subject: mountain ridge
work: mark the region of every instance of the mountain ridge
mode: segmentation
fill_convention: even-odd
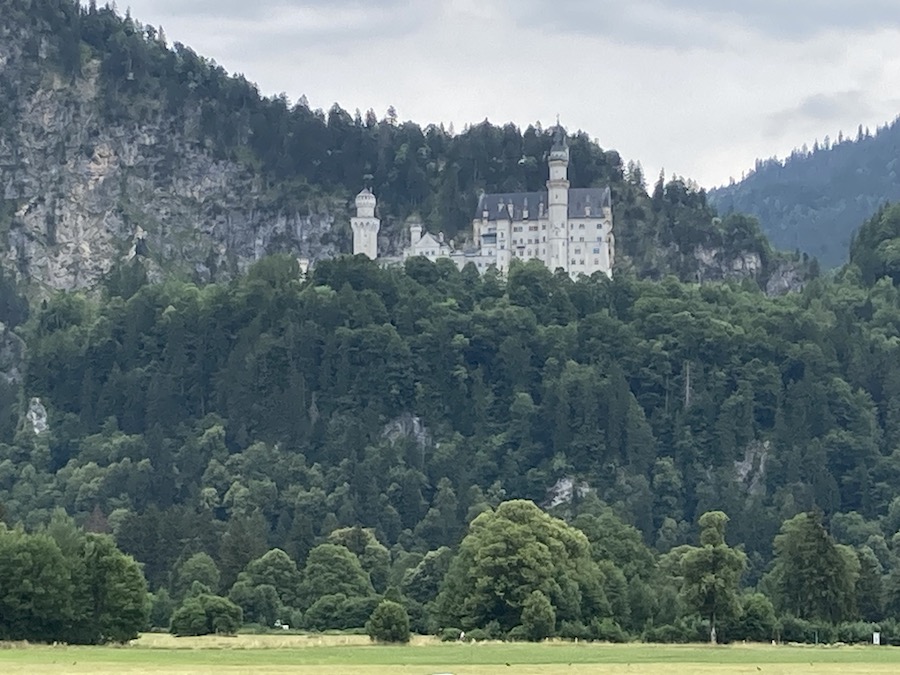
[[[798,249],[818,258],[825,268],[834,268],[847,261],[852,238],[857,229],[885,203],[900,200],[900,116],[891,123],[878,127],[874,134],[861,125],[854,140],[840,135],[833,144],[827,136],[821,144],[816,140],[811,150],[805,145],[783,160],[775,158],[757,161],[754,169],[740,181],[710,190],[710,200],[722,213],[739,212],[751,214],[759,219],[762,229],[776,247],[790,250]]]

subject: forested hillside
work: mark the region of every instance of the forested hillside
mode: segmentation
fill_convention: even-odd
[[[363,181],[374,186],[385,221],[384,251],[396,246],[411,215],[455,238],[465,237],[479,191],[538,190],[545,180],[548,132],[484,123],[459,132],[382,117],[261,97],[255,87],[126,15],[69,0],[9,0],[0,19],[0,243],[0,581],[17,590],[0,598],[0,638],[101,642],[126,640],[145,624],[144,577],[153,594],[149,625],[187,634],[287,623],[312,630],[354,628],[406,612],[414,630],[522,639],[561,636],[613,640],[771,639],[860,639],[880,620],[887,637],[900,638],[900,328],[900,207],[883,208],[859,231],[848,267],[820,280],[815,259],[774,251],[751,216],[718,213],[692,181],[661,178],[648,192],[640,167],[578,133],[570,135],[572,186],[611,186],[618,252],[615,276],[572,279],[533,262],[514,264],[506,276],[414,258],[390,267],[338,253],[347,249],[346,208]],[[57,591],[46,605],[35,604],[29,590],[47,569]],[[121,572],[94,579],[85,568],[96,558]],[[40,620],[48,606],[63,617],[52,632]],[[315,259],[308,277],[301,274],[297,253]],[[118,589],[114,603],[97,590]]]
[[[403,223],[411,215],[423,220],[426,228],[460,240],[468,236],[479,193],[542,189],[547,178],[546,155],[552,142],[549,130],[483,123],[456,133],[442,127],[400,121],[395,111],[349,113],[336,104],[326,112],[281,97],[265,98],[243,76],[233,77],[183,44],[168,45],[162,31],[94,3],[82,8],[73,0],[8,0],[0,14],[0,218],[0,257],[9,273],[24,283],[56,289],[93,288],[123,259],[138,255],[151,263],[152,278],[174,277],[202,283],[233,278],[256,259],[278,252],[305,255],[314,261],[350,251],[348,205],[365,183],[377,194],[383,225],[380,250],[396,253],[407,236]],[[704,193],[683,179],[673,179],[648,196],[639,164],[625,163],[615,151],[600,148],[585,132],[570,134],[572,187],[611,186],[619,262],[644,277],[659,278],[672,272],[684,280],[750,278],[775,293],[797,287],[809,273],[804,264],[772,252],[753,221],[739,217],[719,222]]]
[[[709,192],[711,200],[721,213],[737,212],[751,214],[758,218],[766,235],[775,247],[790,250],[798,249],[818,258],[825,267],[832,268],[846,262],[851,240],[856,229],[885,203],[900,200],[900,118],[873,133],[861,127],[854,136],[823,139],[822,143],[816,142],[811,150],[806,145],[783,160],[774,158],[757,162],[755,169],[741,181]]]
[[[747,554],[746,586],[767,578],[773,599],[773,540],[784,520],[815,509],[837,539],[869,566],[864,586],[856,563],[838,604],[808,618],[877,619],[900,609],[900,569],[894,536],[900,526],[900,398],[900,295],[890,277],[868,279],[854,266],[834,280],[812,281],[802,293],[770,299],[754,285],[640,281],[629,274],[572,281],[535,263],[516,265],[506,278],[413,258],[402,268],[381,268],[361,257],[324,261],[303,281],[294,259],[273,256],[229,284],[143,283],[138,260],[99,298],[64,292],[47,299],[19,330],[29,346],[22,394],[31,399],[27,418],[15,415],[15,396],[8,395],[0,458],[0,495],[6,520],[36,527],[61,506],[92,530],[113,533],[122,549],[140,560],[152,589],[183,596],[191,582],[179,579],[187,560],[205,556],[204,588],[227,592],[253,616],[253,559],[268,554],[260,569],[287,565],[308,590],[277,602],[304,611],[306,626],[352,623],[372,610],[374,595],[402,585],[404,574],[428,574],[429,583],[405,590],[418,604],[420,630],[455,617],[470,627],[491,622],[437,601],[442,576],[472,517],[511,498],[529,498],[575,520],[595,543],[633,531],[633,551],[596,553],[605,566],[605,598],[594,610],[629,631],[676,620],[657,593],[678,592],[680,573],[657,589],[655,556],[696,540],[695,522],[704,511],[723,510],[731,517],[727,535]],[[315,580],[347,551],[351,581],[343,600],[331,597],[313,611],[326,589]],[[866,225],[866,240],[879,252],[897,231],[897,208]],[[617,610],[606,609],[617,580],[634,586]]]

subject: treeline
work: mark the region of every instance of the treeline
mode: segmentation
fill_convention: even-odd
[[[550,637],[581,640],[669,642],[718,641],[871,642],[873,632],[883,633],[883,644],[900,644],[900,586],[894,577],[886,588],[872,549],[838,544],[823,526],[821,512],[800,513],[784,522],[774,540],[774,556],[770,570],[755,586],[742,584],[748,560],[743,549],[726,543],[727,514],[717,511],[701,515],[699,540],[660,555],[645,544],[640,534],[592,495],[568,511],[569,522],[545,513],[528,500],[506,501],[475,516],[456,552],[444,546],[424,554],[392,554],[369,530],[357,527],[336,530],[310,552],[301,567],[281,549],[272,549],[249,563],[229,588],[213,557],[200,551],[176,565],[169,584],[154,594],[151,623],[179,635],[197,635],[246,629],[292,628],[313,631],[371,628],[371,619],[385,602],[392,603],[398,616],[389,621],[389,641],[408,641],[409,630],[450,640],[469,639],[540,640]]]
[[[366,182],[377,194],[387,237],[395,242],[402,240],[401,223],[415,213],[431,229],[459,239],[467,236],[480,193],[544,190],[552,133],[536,125],[521,129],[511,124],[496,126],[486,121],[457,133],[442,126],[401,121],[393,110],[380,116],[371,111],[352,114],[335,104],[327,111],[311,109],[303,99],[293,104],[284,96],[265,98],[246,78],[228,76],[224,69],[181,44],[169,46],[162,31],[92,2],[85,7],[72,0],[39,3],[28,0],[10,0],[0,21],[11,37],[10,56],[0,82],[0,133],[10,133],[10,147],[17,146],[16,132],[30,96],[51,76],[71,85],[96,77],[96,114],[90,115],[100,136],[113,128],[134,136],[149,128],[163,150],[154,169],[138,166],[133,171],[154,171],[163,178],[175,171],[187,147],[242,166],[262,211],[304,213],[348,203]],[[603,149],[583,131],[569,136],[571,155],[569,177],[574,187],[609,186],[612,191],[619,264],[643,277],[658,278],[672,272],[684,281],[748,274],[763,285],[784,258],[772,251],[753,220],[738,215],[721,221],[708,203],[704,191],[682,178],[661,179],[649,195],[640,164],[624,162],[616,151]],[[0,232],[13,226],[20,203],[0,201]],[[121,213],[121,217],[152,232],[159,215],[131,212]],[[59,153],[73,161],[94,151],[90,144],[73,153],[72,139],[59,138]],[[760,269],[748,272],[733,264],[751,254],[761,259]],[[349,234],[342,225],[331,235],[339,242]],[[69,93],[81,98],[84,87]],[[160,178],[161,189],[172,189]]]
[[[711,191],[711,201],[723,213],[737,212],[751,214],[758,218],[766,235],[775,247],[791,250],[797,248],[817,257],[828,269],[846,263],[849,245],[857,227],[887,202],[900,200],[900,160],[900,117],[871,133],[861,126],[854,137],[840,135],[834,140],[827,137],[810,148],[804,146],[783,160],[773,159],[757,161],[755,170],[740,181]]]

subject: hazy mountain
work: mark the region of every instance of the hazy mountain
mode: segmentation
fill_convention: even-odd
[[[805,146],[784,160],[772,159],[758,161],[754,170],[742,181],[710,191],[710,200],[722,214],[734,211],[754,214],[759,220],[763,230],[776,248],[801,250],[817,257],[824,267],[834,267],[846,262],[853,232],[885,202],[900,200],[900,124],[896,119],[892,124],[878,129],[874,135],[861,127],[854,138],[825,139],[810,149]]]

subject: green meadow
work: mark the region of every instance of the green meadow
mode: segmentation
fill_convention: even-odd
[[[856,675],[900,672],[900,650],[886,647],[733,645],[725,646],[691,645],[612,645],[563,642],[531,643],[443,643],[420,637],[407,646],[372,645],[365,636],[245,635],[230,637],[174,638],[167,635],[146,635],[128,645],[119,647],[80,647],[7,644],[0,647],[0,673],[114,673],[173,674],[212,673],[222,674],[303,672],[312,675],[386,675],[390,673],[468,675],[478,673],[512,673],[532,675],[559,673],[635,673],[685,675],[692,673],[828,673]]]

